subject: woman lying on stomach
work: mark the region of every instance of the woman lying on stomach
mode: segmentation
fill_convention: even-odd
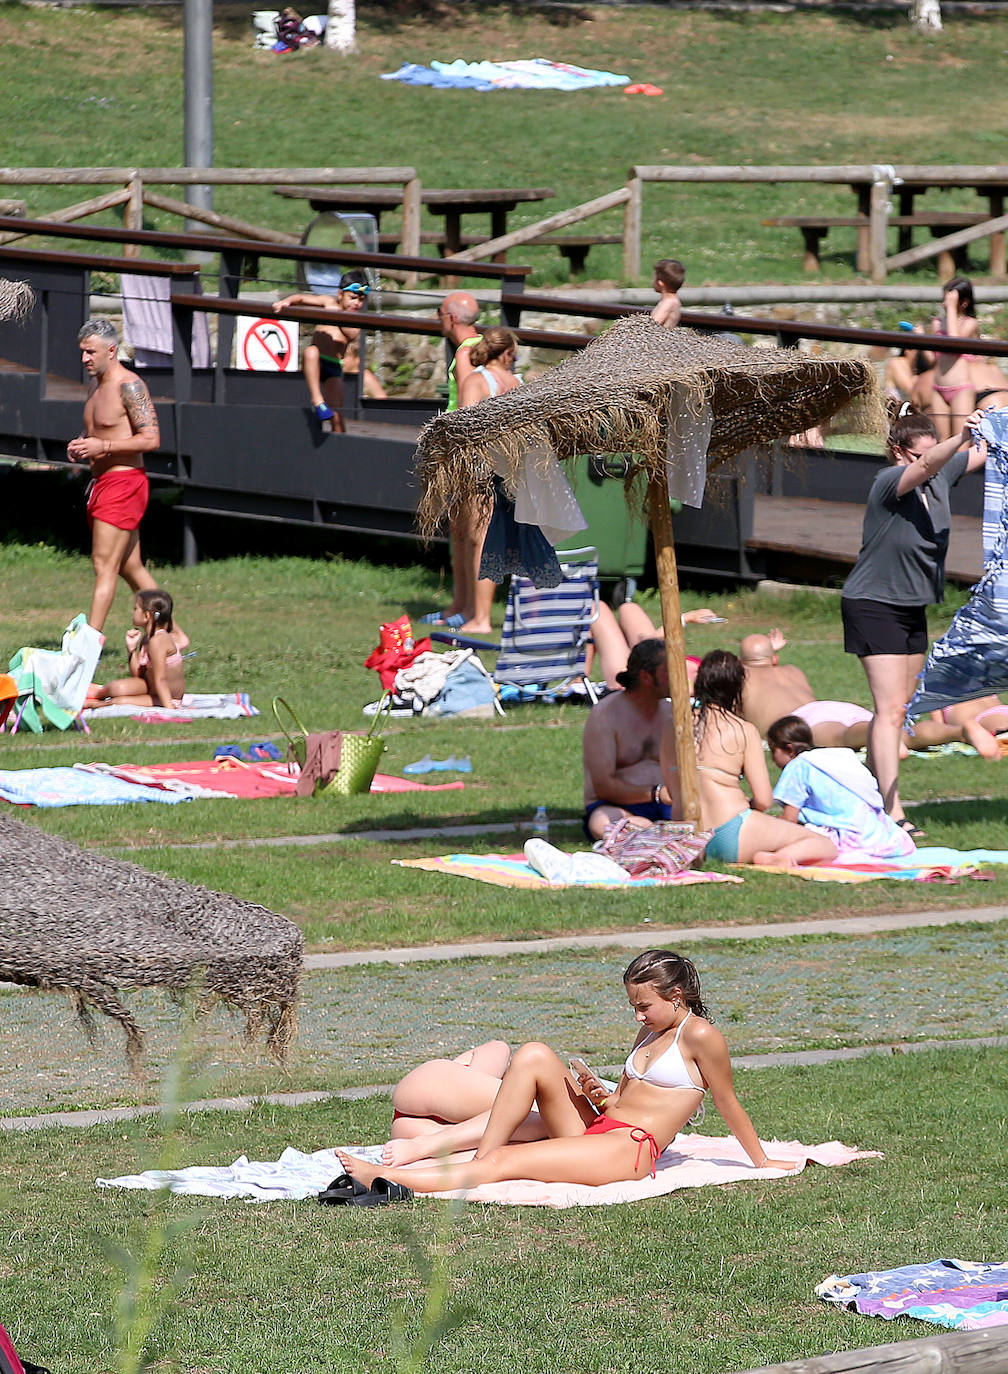
[[[769,1158],[734,1090],[730,1058],[724,1037],[711,1023],[702,999],[697,971],[689,960],[670,952],[649,951],[635,958],[624,974],[625,989],[640,1029],[615,1091],[611,1095],[589,1070],[575,1077],[565,1063],[543,1043],[526,1043],[513,1055],[491,1109],[486,1128],[471,1161],[448,1160],[426,1166],[392,1167],[368,1164],[342,1151],[338,1157],[349,1175],[369,1186],[378,1175],[419,1192],[448,1191],[515,1179],[600,1185],[652,1175],[657,1158],[696,1112],[708,1091],[727,1125],[757,1168],[793,1169],[793,1162]],[[507,1144],[535,1105],[548,1139]]]

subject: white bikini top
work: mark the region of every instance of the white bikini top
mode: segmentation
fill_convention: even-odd
[[[473,372],[481,375],[485,381],[488,387],[490,396],[497,396],[500,392],[500,384],[497,377],[485,366],[479,366],[472,369]],[[518,385],[522,385],[522,378],[518,376],[517,381]]]
[[[706,1093],[706,1087],[693,1081],[686,1066],[678,1044],[683,1026],[692,1014],[690,1010],[677,1029],[673,1042],[653,1063],[649,1063],[644,1073],[639,1072],[634,1065],[634,1056],[637,1050],[657,1040],[657,1033],[652,1032],[631,1051],[625,1062],[625,1071],[628,1078],[643,1081],[662,1088],[687,1088]]]

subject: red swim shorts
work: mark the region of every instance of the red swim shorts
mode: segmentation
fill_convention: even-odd
[[[93,482],[87,499],[87,512],[90,525],[99,520],[123,530],[130,531],[137,529],[147,507],[149,494],[148,477],[143,469],[114,469],[103,474]]]

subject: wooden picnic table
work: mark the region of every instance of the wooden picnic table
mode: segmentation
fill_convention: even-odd
[[[461,250],[464,245],[462,226],[463,215],[490,214],[489,238],[499,238],[507,233],[507,217],[519,204],[542,201],[555,196],[553,188],[533,188],[465,188],[459,189],[421,188],[420,201],[432,214],[445,217],[444,247],[446,256]],[[357,210],[372,214],[379,225],[383,211],[400,208],[404,197],[400,187],[319,187],[295,185],[275,187],[275,193],[289,198],[306,200],[315,211]]]
[[[857,216],[785,216],[763,221],[783,227],[799,227],[805,236],[806,267],[814,271],[818,264],[818,244],[829,228],[849,226],[857,228],[857,270],[872,272],[873,243],[876,257],[885,257],[886,229],[893,224],[898,230],[898,255],[911,252],[914,227],[926,227],[932,230],[976,227],[1004,216],[1008,181],[1008,166],[932,165],[896,165],[880,169],[848,169],[853,175],[836,177],[837,184],[848,184],[857,199]],[[946,191],[971,191],[987,202],[989,214],[915,211],[916,198],[934,189]],[[1001,278],[1006,275],[1006,237],[1003,231],[990,234],[990,275]],[[887,171],[893,176],[887,194],[879,195],[880,179],[876,172]],[[938,267],[943,273],[950,271],[950,252],[942,253]]]

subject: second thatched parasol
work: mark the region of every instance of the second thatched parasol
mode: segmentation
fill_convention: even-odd
[[[747,346],[722,336],[662,328],[646,315],[622,318],[583,350],[525,386],[472,407],[445,413],[426,424],[419,438],[416,469],[422,487],[417,522],[426,537],[467,505],[486,511],[492,504],[492,477],[496,469],[514,491],[527,464],[540,468],[590,452],[634,454],[627,486],[628,500],[636,486],[650,514],[666,637],[683,817],[699,825],[700,811],[669,496],[695,488],[694,505],[701,502],[705,472],[750,447],[809,429],[844,409],[847,428],[853,431],[882,433],[886,419],[873,367],[861,360],[812,357],[794,351]]]

